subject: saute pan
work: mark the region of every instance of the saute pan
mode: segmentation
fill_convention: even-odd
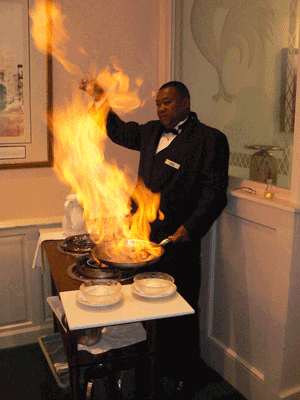
[[[166,239],[159,244],[154,243],[137,239],[131,239],[127,240],[123,240],[121,248],[123,251],[116,254],[108,242],[103,244],[99,244],[90,252],[96,259],[105,264],[108,265],[123,269],[138,268],[145,267],[157,262],[161,258],[164,253],[164,246],[171,241],[168,239]],[[133,261],[129,254],[134,252],[137,245],[141,247],[144,257],[138,261]],[[150,254],[146,249],[150,247],[155,247],[157,251],[155,255]]]

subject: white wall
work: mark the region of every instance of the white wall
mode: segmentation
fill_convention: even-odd
[[[141,90],[141,95],[144,99],[149,96],[149,100],[143,108],[130,115],[130,118],[142,122],[156,117],[154,100],[151,96],[151,91],[156,91],[159,84],[159,9],[160,5],[158,0],[103,0],[99,1],[93,0],[60,0],[62,13],[66,15],[65,24],[71,38],[68,47],[68,57],[70,61],[79,66],[84,73],[89,73],[91,62],[96,63],[100,69],[107,65],[111,56],[117,56],[120,65],[132,80],[140,76],[145,80]],[[63,204],[69,189],[60,182],[51,168],[36,168],[38,169],[8,170],[0,170],[1,195],[0,200],[0,221],[55,217],[63,215]],[[81,77],[71,75],[54,59],[53,70],[54,113],[71,93],[70,87],[77,87]],[[110,144],[107,148],[107,154],[118,158],[121,165],[127,164],[131,166],[134,175],[136,173],[138,161],[138,154]],[[79,45],[88,52],[89,56],[85,57],[77,50]]]
[[[263,4],[256,0],[240,8],[239,2],[217,2],[201,0],[176,1],[177,12],[181,21],[181,36],[175,46],[180,49],[180,58],[177,76],[190,88],[193,108],[202,122],[219,129],[227,135],[231,152],[230,175],[250,179],[249,158],[256,151],[245,149],[245,145],[265,144],[281,147],[285,151],[274,151],[274,156],[278,159],[277,176],[278,187],[291,188],[291,167],[288,161],[293,145],[293,134],[287,128],[282,133],[280,116],[283,108],[281,92],[284,79],[282,65],[282,51],[292,43],[298,43],[297,34],[292,35],[297,26],[293,19],[294,11],[290,1],[276,0],[268,0]],[[294,7],[297,8],[297,1],[293,1]],[[253,50],[253,59],[250,57]]]

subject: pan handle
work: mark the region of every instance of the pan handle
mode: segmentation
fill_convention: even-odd
[[[172,242],[172,240],[168,238],[167,238],[163,240],[159,243],[159,245],[164,247],[166,245],[171,242]]]

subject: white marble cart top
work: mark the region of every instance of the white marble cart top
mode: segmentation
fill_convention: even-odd
[[[78,300],[79,290],[74,291],[60,292],[60,297],[63,305],[70,330],[89,328],[93,327],[115,325],[127,323],[157,319],[192,314],[195,312],[192,308],[177,291],[168,297],[157,299],[150,299],[138,296],[132,291],[133,285],[123,285],[122,288],[123,297],[121,301],[114,305],[102,307],[92,307],[81,304]]]

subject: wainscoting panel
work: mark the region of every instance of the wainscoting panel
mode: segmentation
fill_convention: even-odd
[[[202,241],[202,281],[200,301],[201,352],[203,359],[217,371],[249,400],[277,400],[281,399],[300,400],[300,353],[299,346],[300,334],[299,321],[300,305],[299,281],[300,277],[298,241],[299,237],[299,213],[291,207],[277,207],[266,201],[251,201],[250,196],[238,197],[233,194],[229,194],[228,206]]]
[[[39,229],[54,228],[60,227],[61,223],[45,221],[44,224],[41,220],[36,224],[28,221],[21,224],[18,222],[14,228],[12,221],[5,227],[3,223],[0,227],[0,348],[12,347],[31,343],[35,342],[41,335],[53,333],[53,323],[51,310],[47,303],[47,297],[51,295],[50,273],[39,268],[33,269],[32,264],[39,236]]]
[[[1,328],[6,325],[22,324],[27,322],[26,304],[28,304],[28,297],[26,293],[28,292],[28,282],[26,278],[26,274],[23,253],[24,235],[16,235],[14,236],[0,236],[0,267],[1,279],[0,283],[1,313]]]
[[[237,358],[263,381],[265,373],[266,361],[264,354],[267,344],[271,306],[276,237],[275,229],[225,213],[218,226],[217,237],[217,256],[214,271],[214,288],[212,303],[212,316],[210,329],[210,338],[224,348],[228,349],[231,355]],[[228,326],[225,331],[223,326]]]

